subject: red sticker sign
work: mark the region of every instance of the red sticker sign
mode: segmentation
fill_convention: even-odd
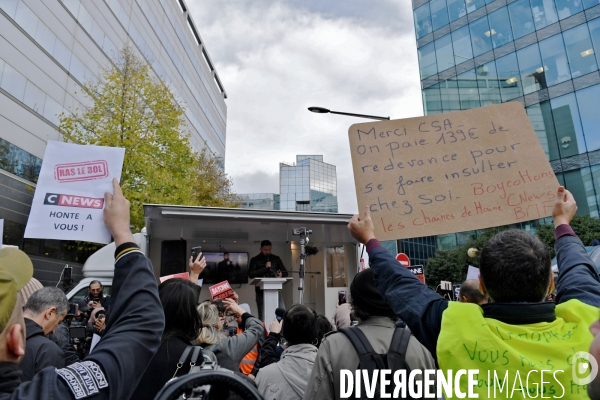
[[[233,291],[228,281],[225,281],[209,287],[210,294],[213,300],[233,297]]]
[[[109,173],[108,168],[108,163],[103,160],[95,160],[97,161],[82,162],[78,163],[58,164],[55,167],[54,172],[54,176],[57,181],[61,183],[79,181],[99,179],[107,177]]]

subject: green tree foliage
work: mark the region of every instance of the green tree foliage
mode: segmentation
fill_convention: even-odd
[[[131,221],[134,228],[139,230],[144,226],[143,203],[215,206],[236,206],[235,195],[231,189],[231,180],[219,167],[218,163],[207,148],[196,151],[191,147],[183,116],[184,110],[167,87],[159,80],[151,76],[150,66],[143,60],[137,57],[131,48],[126,47],[121,51],[117,60],[102,71],[100,81],[85,83],[84,90],[94,103],[90,108],[67,115],[61,115],[59,129],[64,136],[65,141],[81,144],[120,147],[126,150],[121,183],[125,196],[131,201]]]
[[[581,239],[585,246],[591,246],[594,239],[600,239],[600,219],[591,217],[587,215],[576,215],[573,219],[570,224],[574,231]],[[554,236],[554,224],[541,224],[537,226],[537,236],[548,248],[552,257],[555,257],[554,244],[555,241]]]
[[[498,227],[496,228],[491,228],[480,231],[477,236],[473,235],[467,243],[450,250],[444,251],[437,251],[434,257],[428,259],[425,268],[425,272],[426,280],[430,286],[435,287],[443,280],[452,282],[454,284],[461,284],[466,278],[469,264],[479,268],[479,261],[478,257],[472,258],[468,257],[467,252],[470,247],[481,249],[490,238],[500,231],[508,229],[508,227]]]

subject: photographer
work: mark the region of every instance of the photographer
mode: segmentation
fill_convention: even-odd
[[[257,256],[253,257],[250,262],[248,276],[252,279],[258,277],[287,277],[288,273],[280,257],[271,253],[272,243],[268,240],[263,240],[261,243],[260,252]],[[264,321],[264,291],[255,285],[256,301],[258,309],[259,320]],[[286,309],[280,292],[279,293],[279,307]]]
[[[202,323],[202,328],[196,342],[206,349],[215,353],[220,367],[228,369],[235,372],[239,372],[239,365],[244,357],[258,342],[263,335],[265,330],[261,322],[243,309],[232,299],[224,299],[225,310],[220,312],[216,305],[205,302],[198,306],[198,310]],[[227,336],[223,330],[222,318],[227,314],[235,316],[240,316],[243,322],[245,329],[243,333],[232,336]]]
[[[96,280],[90,282],[88,289],[88,296],[85,297],[84,300],[88,305],[88,307],[95,309],[96,308],[102,307],[106,310],[108,310],[110,306],[110,296],[104,295],[103,290],[103,286],[100,281]]]

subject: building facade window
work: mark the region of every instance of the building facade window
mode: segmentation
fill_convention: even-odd
[[[449,22],[448,10],[446,0],[433,0],[429,3],[430,5],[430,9],[432,21],[433,30],[436,30],[447,25]]]
[[[582,1],[572,0],[555,0],[556,6],[558,13],[559,19],[564,19],[578,13],[583,10],[583,5]]]
[[[455,64],[459,64],[473,58],[473,53],[470,35],[469,30],[469,26],[465,26],[452,32],[452,40],[453,52],[454,60]]]
[[[493,47],[498,48],[513,41],[512,29],[507,7],[502,8],[489,14],[488,17],[490,28],[490,33],[492,40]]]
[[[597,160],[600,149],[600,136],[597,132],[600,120],[596,105],[600,96],[599,72],[600,62],[600,0],[515,0],[475,19],[463,17],[482,6],[483,2],[442,0],[428,1],[434,34],[418,41],[424,111],[427,115],[466,109],[517,100],[523,104],[541,145],[555,172],[558,181],[573,193],[580,207],[578,213],[598,217],[600,201],[600,164]],[[433,249],[449,249],[466,242],[476,231],[434,237]],[[411,240],[402,242],[400,251],[411,252],[417,257],[423,252],[424,244]],[[534,233],[536,220],[514,226]],[[467,60],[473,60],[472,69],[463,71]],[[486,4],[493,4],[496,0],[485,0]],[[597,7],[583,14],[582,10]],[[558,22],[572,16],[568,21]],[[446,16],[450,27],[446,27]]]
[[[524,94],[532,93],[547,87],[545,75],[545,70],[541,60],[538,44],[536,43],[516,52],[520,71],[520,76]]]
[[[596,85],[577,91],[576,93],[576,97],[584,134],[587,152],[600,149],[600,135],[597,128],[600,126],[600,114],[598,108],[598,101],[600,98],[600,85]]]
[[[508,9],[510,17],[514,39],[518,39],[526,35],[535,31],[535,27],[533,19],[532,12],[529,0],[518,0],[508,5]]]
[[[454,54],[452,46],[452,38],[450,34],[448,34],[439,39],[438,38],[435,42],[436,55],[437,67],[439,73],[455,65],[454,62]]]
[[[1,138],[0,139],[0,169],[6,171],[33,183],[37,182],[41,168],[42,160],[35,156]],[[5,242],[3,242],[9,244],[11,243]]]
[[[496,64],[498,79],[500,84],[501,100],[504,102],[512,100],[523,95],[523,92],[519,69],[517,61],[516,53],[512,53],[496,60]]]
[[[469,25],[472,44],[473,50],[473,54],[475,57],[492,50],[492,33],[488,22],[488,18],[484,16],[470,24]]]
[[[429,3],[428,3],[414,10],[414,17],[415,25],[416,29],[417,39],[423,37],[432,32],[432,27],[430,11]]]
[[[526,108],[527,113],[533,127],[546,155],[550,161],[556,160],[560,158],[555,128],[549,100],[539,104],[533,105]]]
[[[577,104],[574,92],[566,95],[555,98],[550,100],[556,130],[560,154],[561,158],[569,157],[586,152],[585,142],[582,129]]]
[[[560,34],[538,42],[544,66],[546,82],[547,86],[553,86],[567,80],[571,79],[570,71],[567,58],[563,38]]]
[[[575,78],[589,73],[598,70],[597,63],[587,25],[584,24],[563,32],[563,35],[570,67],[572,77]]]
[[[434,43],[432,42],[418,49],[418,53],[421,79],[424,79],[433,75],[437,74],[438,71],[436,61],[436,54],[435,50]]]
[[[466,15],[466,9],[464,0],[447,0],[447,4],[449,17],[449,21],[452,22]]]

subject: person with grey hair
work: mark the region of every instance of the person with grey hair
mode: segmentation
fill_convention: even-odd
[[[45,336],[53,332],[66,315],[69,307],[68,301],[64,293],[59,288],[45,287],[38,290],[31,295],[24,307],[24,315],[26,330],[26,342],[25,355],[21,365],[22,375],[22,382],[30,381],[36,373],[44,368],[51,366],[58,368],[65,368],[65,355],[59,346]]]

